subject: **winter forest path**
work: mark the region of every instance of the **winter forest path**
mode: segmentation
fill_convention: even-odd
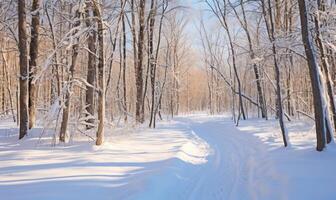
[[[198,174],[194,174],[199,177],[199,179],[196,186],[191,193],[190,199],[194,199],[198,198],[205,199],[210,196],[213,199],[248,199],[250,176],[248,166],[249,159],[250,159],[255,155],[263,152],[258,145],[251,145],[251,142],[256,143],[256,139],[251,136],[242,135],[237,129],[230,119],[222,120],[218,119],[216,120],[204,120],[206,121],[189,120],[190,127],[196,134],[207,142],[213,151],[208,157],[208,161],[202,168]]]
[[[39,143],[40,134],[38,130],[22,140],[18,141],[17,129],[6,122],[0,122],[0,197],[10,200],[68,200],[78,199],[121,200],[249,200],[316,199],[333,200],[336,194],[334,187],[336,180],[334,173],[336,166],[335,154],[336,148],[329,147],[324,153],[315,152],[315,144],[313,126],[309,123],[302,121],[287,123],[292,144],[291,148],[283,148],[277,121],[273,120],[251,119],[241,122],[239,127],[235,126],[230,117],[222,116],[210,116],[203,114],[177,117],[169,121],[163,121],[159,123],[157,129],[138,128],[116,128],[106,131],[106,140],[104,145],[97,147],[85,137],[81,136],[75,137],[73,142],[63,145],[50,146],[52,139],[49,135],[45,135]]]
[[[202,116],[187,117],[178,117],[174,119],[176,121],[208,144],[209,149],[209,153],[206,158],[207,162],[199,165],[185,164],[170,168],[172,173],[164,172],[167,174],[173,174],[174,180],[167,181],[160,176],[152,182],[150,190],[153,191],[159,191],[157,198],[164,199],[223,199],[227,200],[262,199],[282,199],[285,194],[282,188],[283,180],[279,177],[274,176],[274,166],[266,157],[266,145],[253,135],[239,130],[234,124],[230,118]],[[149,196],[137,196],[133,199],[155,199],[152,193],[149,191],[142,193]],[[166,184],[170,186],[161,187]]]

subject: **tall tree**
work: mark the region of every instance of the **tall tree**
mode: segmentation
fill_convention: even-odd
[[[267,111],[264,99],[260,75],[260,72],[256,62],[255,63],[256,55],[254,48],[253,43],[249,29],[246,15],[245,8],[243,0],[240,0],[240,4],[242,12],[242,20],[241,18],[236,10],[236,8],[232,5],[230,1],[229,2],[235,14],[245,33],[247,38],[250,56],[252,63],[253,68],[256,80],[257,91],[258,95],[258,101],[259,101],[262,118],[267,118]]]
[[[155,105],[157,97],[155,96],[156,92],[155,81],[156,83],[156,78],[159,53],[160,48],[162,31],[163,23],[163,19],[165,15],[165,13],[168,7],[168,1],[164,0],[163,0],[162,5],[162,11],[159,23],[158,37],[157,42],[155,56],[154,54],[152,55],[151,70],[150,75],[151,79],[151,83],[152,95],[151,93],[152,98],[150,114],[150,120],[149,127],[151,127],[155,128]],[[152,35],[154,32],[155,19],[151,19],[153,18],[155,17],[156,10],[159,8],[155,7],[155,11],[152,11],[152,12],[150,24],[151,28],[150,28]],[[155,0],[155,4],[157,4],[157,0]],[[153,42],[153,38],[149,41]],[[154,4],[152,7],[154,8]]]
[[[284,123],[284,114],[282,100],[280,77],[281,76],[280,71],[280,67],[278,61],[277,54],[277,50],[275,44],[275,28],[274,24],[273,13],[271,4],[271,0],[267,0],[267,4],[266,4],[265,0],[261,0],[262,5],[263,13],[265,20],[267,30],[270,42],[272,43],[272,52],[274,67],[276,83],[276,113],[278,117],[282,135],[283,141],[285,147],[289,145],[289,140],[287,130]]]
[[[239,95],[239,115],[240,117],[241,115],[244,120],[246,119],[244,106],[243,102],[242,91],[242,86],[237,67],[237,61],[236,52],[232,35],[229,25],[227,21],[228,9],[228,2],[225,0],[221,1],[217,0],[211,0],[212,2],[211,4],[209,0],[206,1],[206,2],[210,8],[213,13],[214,13],[224,29],[228,38],[231,53],[232,63],[233,68],[235,77],[237,81]]]
[[[309,28],[308,13],[305,0],[298,0],[299,9],[300,15],[301,27],[302,41],[304,45],[306,55],[308,64],[311,83],[313,95],[314,105],[315,121],[317,144],[317,148],[316,146],[317,151],[321,151],[325,148],[326,140],[325,135],[326,137],[326,129],[327,131],[325,117],[326,117],[325,110],[325,99],[323,94],[324,92],[323,81],[321,75],[320,69],[318,65],[311,36]],[[310,1],[307,2],[310,3]]]
[[[95,108],[94,103],[95,91],[94,89],[96,73],[96,24],[96,20],[92,20],[93,16],[90,15],[91,11],[91,3],[87,3],[86,10],[86,24],[89,29],[90,29],[87,41],[88,49],[88,53],[87,74],[87,83],[90,85],[87,85],[86,90],[86,115],[87,129],[92,128],[92,124],[94,123],[94,117],[93,119]]]
[[[39,50],[39,38],[40,16],[40,0],[33,0],[32,4],[32,8],[31,35],[30,48],[29,52],[30,56],[29,63],[29,129],[30,129],[35,126],[36,116],[36,110],[37,90],[36,81],[33,81],[34,75],[36,74],[37,66],[37,62]]]
[[[13,102],[12,93],[10,85],[10,81],[9,77],[8,66],[7,60],[4,54],[4,52],[2,48],[0,48],[1,54],[2,54],[3,66],[3,81],[4,81],[2,94],[4,98],[5,96],[5,84],[7,89],[10,106],[11,113],[13,118],[13,121],[16,122],[16,119],[14,111]],[[4,108],[5,107],[3,104],[3,112],[4,111],[6,112]],[[3,98],[3,103],[4,105],[5,104],[5,100]]]
[[[70,74],[69,74],[67,82],[67,88],[65,96],[65,100],[64,105],[62,119],[59,137],[60,142],[65,142],[65,138],[68,127],[68,123],[70,115],[71,101],[71,92],[73,88],[73,80],[76,67],[77,63],[77,60],[79,52],[79,38],[78,34],[79,30],[79,27],[81,23],[81,13],[78,6],[78,8],[75,12],[74,19],[72,39],[73,39],[72,50],[71,63],[69,69]]]
[[[27,26],[26,19],[26,1],[24,0],[18,0],[18,19],[19,17],[18,24],[19,43],[20,63],[20,78],[19,76],[20,84],[19,104],[20,112],[20,121],[19,119],[20,124],[19,139],[21,139],[27,134],[29,126],[28,123],[29,118],[28,103],[29,92],[28,88],[28,75],[29,77],[28,59],[27,35],[26,24]]]
[[[102,15],[100,6],[99,5],[96,1],[97,0],[91,0],[93,1],[94,11],[94,15],[97,19],[97,27],[98,51],[99,56],[98,61],[98,88],[99,86],[98,93],[98,127],[96,135],[97,137],[96,141],[96,145],[100,145],[103,143],[104,137],[104,130],[105,108],[105,72],[104,51],[104,31]]]
[[[127,46],[126,47],[127,39],[126,28],[125,17],[125,13],[123,10],[121,19],[122,23],[122,58],[123,56],[122,62],[123,76],[122,74],[123,90],[123,102],[124,120],[126,123],[127,119],[128,111],[127,104],[127,88],[126,77],[127,59],[127,54],[126,50]],[[123,4],[123,0],[120,1],[122,1]],[[124,0],[125,1],[127,0]]]
[[[314,20],[316,36],[316,41],[320,54],[322,69],[322,70],[324,77],[325,84],[327,88],[327,93],[328,101],[331,113],[333,118],[334,124],[334,128],[336,131],[336,106],[334,94],[334,86],[330,73],[330,68],[328,60],[327,51],[324,44],[322,34],[320,30],[321,23],[320,22],[320,12],[322,12],[323,8],[323,4],[321,0],[317,0],[318,11],[315,15]],[[329,111],[327,107],[326,120],[327,131],[326,134],[327,138],[327,143],[330,143],[333,139],[333,130],[331,126],[329,115]]]
[[[153,119],[155,99],[155,85],[156,65],[156,61],[154,53],[154,40],[153,42],[154,36],[154,32],[155,20],[157,9],[157,1],[155,0],[151,0],[150,12],[149,17],[148,39],[148,60],[150,69],[150,73],[151,93],[151,99],[152,97],[151,105],[150,122],[149,127],[151,127],[152,121]]]
[[[139,30],[138,31],[137,51],[136,64],[135,72],[136,86],[136,120],[139,124],[144,122],[144,110],[142,107],[144,99],[143,96],[143,67],[144,47],[145,27],[145,16],[146,0],[140,0],[138,7],[139,12],[138,17]]]

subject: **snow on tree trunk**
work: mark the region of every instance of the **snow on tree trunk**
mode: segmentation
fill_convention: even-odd
[[[334,131],[332,127],[331,126],[331,121],[329,117],[331,112],[334,122],[334,127],[336,130],[336,107],[334,93],[334,87],[329,70],[330,68],[327,58],[326,53],[326,49],[323,42],[323,37],[321,32],[320,31],[320,24],[319,11],[315,16],[314,20],[315,24],[316,40],[317,46],[319,50],[320,54],[320,58],[322,67],[322,71],[324,76],[324,82],[327,88],[327,95],[328,101],[326,101],[326,108],[325,106],[326,114],[325,113],[327,129],[326,135],[327,143],[329,143],[334,140],[333,135],[334,135]],[[319,0],[318,3],[318,7],[320,8],[321,6]]]
[[[40,4],[40,0],[33,0],[32,7],[32,11],[31,32],[31,36],[30,47],[29,54],[30,52],[29,67],[29,105],[28,103],[29,109],[29,129],[33,128],[35,126],[36,116],[36,107],[37,89],[36,82],[32,81],[37,69],[37,61],[39,50],[38,52],[39,46],[39,33],[40,19],[39,15]]]
[[[29,96],[28,79],[29,74],[28,65],[28,50],[27,46],[26,13],[26,2],[25,0],[21,0],[19,1],[18,2],[18,26],[19,42],[20,64],[20,75],[19,79],[20,81],[19,85],[20,89],[19,94],[19,107],[20,115],[19,122],[20,126],[19,129],[19,139],[21,139],[27,134],[29,126],[29,121],[28,100]]]
[[[314,102],[315,124],[316,128],[317,148],[316,146],[317,151],[321,151],[325,148],[326,140],[325,135],[326,137],[326,123],[325,119],[326,115],[325,110],[325,103],[323,83],[323,78],[321,74],[320,69],[317,62],[314,47],[312,42],[312,38],[310,33],[309,26],[306,2],[305,0],[298,0],[300,15],[301,27],[302,41],[304,45],[306,55],[309,68],[309,72],[310,76],[313,93]]]
[[[277,50],[275,44],[275,29],[273,17],[273,14],[270,0],[267,1],[267,5],[265,4],[265,0],[262,0],[262,9],[269,38],[272,44],[272,55],[273,59],[275,76],[276,82],[275,86],[276,94],[276,115],[278,118],[281,131],[284,145],[285,147],[290,146],[290,145],[287,128],[285,127],[284,120],[284,114],[282,101],[281,86],[280,79],[281,81],[280,72],[280,68],[277,57]]]
[[[97,138],[96,141],[96,145],[100,145],[103,143],[104,137],[104,129],[105,107],[105,73],[104,52],[104,32],[103,21],[100,8],[95,0],[93,0],[94,10],[94,14],[97,18],[98,38],[99,57],[98,66],[98,84],[99,88],[98,95],[98,129],[96,134]]]
[[[69,70],[70,73],[67,82],[67,88],[65,96],[65,100],[64,105],[62,119],[59,137],[60,142],[65,142],[65,139],[68,127],[68,123],[70,115],[71,101],[71,94],[73,86],[73,81],[75,70],[77,63],[77,59],[79,51],[79,36],[77,35],[79,26],[80,26],[80,18],[81,14],[79,8],[80,10],[80,4],[78,8],[75,12],[75,16],[74,18],[75,22],[73,26],[75,27],[73,28],[77,28],[73,33],[72,37],[73,42],[72,47],[72,55],[71,64]]]
[[[143,59],[144,55],[143,51],[144,51],[145,21],[144,14],[145,16],[145,9],[146,1],[144,0],[140,0],[139,7],[139,26],[138,37],[137,48],[136,67],[135,71],[136,85],[136,120],[139,124],[144,122],[144,112],[143,105],[144,101],[143,86]]]
[[[96,25],[95,20],[89,19],[93,16],[90,15],[90,10],[91,6],[88,2],[87,4],[86,11],[86,18],[87,16],[86,23],[87,27],[91,29],[89,33],[87,41],[87,45],[89,50],[88,53],[87,74],[87,81],[90,85],[89,84],[86,88],[85,103],[86,101],[86,114],[87,118],[86,123],[88,124],[85,128],[89,129],[93,127],[89,124],[93,124],[94,122],[94,117],[93,119],[95,109],[94,102],[94,97],[95,91],[93,87],[91,87],[95,85],[96,69],[96,46],[95,48],[96,42],[96,29],[95,31]]]

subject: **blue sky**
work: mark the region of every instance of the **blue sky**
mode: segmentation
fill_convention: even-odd
[[[199,32],[197,29],[201,15],[201,12],[203,16],[204,16],[208,15],[210,18],[210,13],[206,11],[207,7],[203,0],[182,0],[180,1],[182,5],[187,7],[189,8],[185,11],[188,12],[189,24],[188,22],[187,27],[186,34],[190,35],[189,39],[190,39],[192,43],[194,48],[200,48],[200,39]]]

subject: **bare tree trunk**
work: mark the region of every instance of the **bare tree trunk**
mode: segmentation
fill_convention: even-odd
[[[210,115],[213,115],[212,109],[213,111],[212,100],[212,82],[213,72],[213,68],[210,68],[211,73],[208,72],[208,68],[206,71],[207,79],[207,86],[209,94],[208,93],[209,102],[208,109],[209,107]]]
[[[289,54],[290,55],[286,56],[289,62],[289,64],[287,67],[287,104],[288,114],[292,116],[294,116],[294,106],[292,94],[292,72],[294,65],[293,51],[292,50],[288,50]],[[293,9],[291,5],[292,4],[292,0],[286,0],[285,3],[285,8],[284,13],[285,11],[284,19],[286,34],[288,36],[290,36],[292,34],[293,24]]]
[[[179,105],[179,78],[178,65],[179,67],[178,60],[177,50],[178,46],[178,42],[175,41],[173,47],[173,58],[172,77],[172,83],[173,85],[171,95],[171,112],[172,119],[174,115],[178,115]],[[174,101],[175,99],[175,103]]]
[[[100,145],[103,143],[104,137],[104,129],[105,107],[105,73],[104,52],[104,37],[103,33],[104,29],[103,24],[103,20],[101,14],[101,10],[98,5],[96,1],[97,0],[93,0],[94,8],[94,14],[96,18],[97,16],[98,39],[99,54],[98,69],[98,84],[99,88],[98,95],[98,129],[96,134],[97,138],[96,141],[96,145]]]
[[[79,39],[77,35],[76,37],[77,29],[73,34],[74,39],[74,43],[72,47],[72,58],[70,67],[69,72],[70,72],[67,83],[67,88],[65,96],[65,101],[63,111],[62,119],[59,137],[60,142],[65,142],[65,138],[67,130],[70,113],[71,101],[71,93],[73,85],[72,81],[73,81],[74,74],[77,62],[78,53],[79,47]],[[79,10],[76,10],[75,18],[76,22],[75,21],[74,27],[78,27],[80,24],[80,14]]]
[[[232,62],[235,76],[237,81],[239,96],[239,101],[240,113],[241,113],[244,120],[246,119],[244,107],[243,102],[241,87],[241,83],[237,68],[236,63],[236,56],[233,44],[229,30],[227,30],[227,32],[229,39],[230,46],[232,57]]]
[[[168,45],[165,56],[166,67],[165,68],[164,77],[163,81],[162,86],[160,89],[160,95],[159,93],[158,103],[157,103],[155,108],[154,111],[153,128],[157,127],[156,126],[156,114],[157,116],[157,113],[162,121],[162,117],[160,112],[162,100],[163,92],[164,89],[166,84],[168,69],[168,64],[169,56],[170,46],[168,43]],[[168,1],[166,1],[167,5],[166,9],[168,6]]]
[[[1,111],[4,112],[5,112],[6,108],[5,101],[6,96],[5,98],[5,82],[6,84],[5,75],[5,61],[1,62],[3,63],[2,66],[2,74],[1,89]],[[2,55],[4,58],[3,52]]]
[[[94,102],[95,91],[93,87],[95,85],[96,69],[96,46],[95,48],[96,42],[96,24],[94,20],[90,19],[90,9],[86,9],[86,15],[88,19],[86,19],[86,23],[87,25],[91,30],[88,37],[87,41],[88,49],[89,49],[88,56],[87,77],[87,83],[91,85],[86,87],[86,100],[85,98],[86,106],[86,110],[87,112],[86,117],[88,118],[85,123],[91,124],[95,123],[93,118],[95,109]],[[89,129],[94,127],[90,125],[86,125],[86,128]],[[86,4],[89,5],[86,7],[90,8],[91,6],[90,4]]]
[[[149,36],[148,40],[149,46],[149,60],[150,70],[151,90],[151,103],[150,120],[149,127],[153,126],[152,125],[154,111],[155,101],[155,83],[156,67],[156,63],[157,61],[154,56],[154,40],[153,42],[154,34],[154,30],[156,11],[156,0],[151,0],[151,8],[149,18]]]
[[[59,66],[58,61],[59,63],[59,58],[58,53],[56,49],[57,48],[54,26],[49,14],[48,9],[45,9],[45,11],[47,18],[50,30],[51,30],[51,34],[53,50],[55,51],[53,58],[54,59],[53,62],[55,63],[52,67],[52,74],[51,89],[50,94],[51,92],[51,100],[50,105],[54,104],[56,99],[59,98],[59,105],[61,102],[61,84],[59,70]]]
[[[137,60],[137,40],[136,35],[135,14],[135,5],[134,0],[131,0],[131,27],[130,27],[132,35],[132,39],[133,53],[133,61],[135,72],[137,71],[137,65],[138,61]],[[136,104],[138,104],[137,101]],[[135,75],[136,77],[136,74]]]
[[[292,57],[288,58],[290,59],[290,64],[291,62],[290,66],[287,66],[287,77],[286,81],[287,89],[287,105],[288,113],[289,115],[293,115],[294,113],[292,109],[292,96],[291,91],[292,93],[291,86],[292,88],[291,83],[291,69],[293,65],[292,64]]]
[[[151,10],[147,18],[146,33],[147,31],[147,47],[146,45],[147,53],[147,64],[145,76],[145,80],[143,92],[142,107],[141,109],[144,110],[145,108],[145,101],[147,97],[148,81],[148,79],[150,75],[151,68],[151,64],[152,60],[151,60],[153,52],[153,46],[153,42],[150,41],[151,39],[150,21],[152,16],[151,17],[151,12],[152,12]],[[151,2],[151,3],[151,8],[153,3],[154,6],[153,2]],[[150,52],[151,50],[152,52]],[[153,36],[152,37],[153,39]]]
[[[40,0],[33,0],[32,7],[32,13],[31,32],[31,36],[30,49],[29,54],[30,52],[29,67],[29,129],[33,128],[35,126],[36,120],[36,108],[37,88],[36,83],[33,79],[37,69],[37,64],[39,41],[39,33],[40,19],[39,14],[40,4]]]
[[[255,62],[255,54],[249,29],[248,28],[248,24],[246,16],[244,4],[243,0],[240,0],[240,5],[242,10],[243,20],[241,20],[239,16],[234,7],[234,6],[231,5],[237,18],[244,30],[247,37],[249,48],[251,61],[252,61],[253,68],[256,80],[256,82],[258,97],[259,104],[261,107],[261,112],[262,118],[267,118],[267,111],[266,106],[264,102],[264,98],[262,89],[260,77],[260,73],[257,65]]]
[[[267,109],[264,101],[264,97],[261,84],[260,73],[257,65],[254,60],[255,60],[255,53],[253,47],[252,42],[249,31],[248,30],[247,20],[245,15],[245,11],[243,5],[243,1],[241,4],[243,12],[243,15],[246,26],[246,28],[245,28],[249,44],[249,47],[251,54],[250,53],[251,59],[254,63],[253,64],[253,68],[256,80],[257,89],[258,95],[259,103],[261,107],[261,112],[262,118],[267,118]]]
[[[274,29],[275,32],[281,29],[281,18],[282,12],[281,14],[282,9],[281,11],[282,6],[281,4],[283,0],[274,0],[275,2],[274,1],[275,5],[275,13],[274,17],[275,19],[273,20],[275,24]],[[272,17],[273,19],[273,16]]]
[[[245,121],[246,118],[243,101],[242,92],[242,88],[240,79],[237,68],[236,57],[236,53],[234,48],[233,41],[227,21],[227,12],[228,12],[226,3],[227,4],[226,0],[223,0],[223,4],[222,6],[219,0],[212,0],[214,4],[215,5],[211,5],[208,1],[207,3],[210,8],[211,8],[212,12],[216,15],[222,26],[225,30],[226,34],[228,37],[230,48],[232,60],[232,63],[235,77],[237,81],[238,90],[239,94],[239,112],[242,116]]]
[[[267,7],[269,18],[269,23],[268,23],[266,11],[266,6],[264,2],[264,0],[262,0],[262,7],[266,25],[269,37],[270,40],[272,44],[272,48],[274,65],[276,84],[276,90],[277,98],[276,102],[277,110],[277,115],[279,119],[279,122],[282,134],[284,145],[286,148],[289,144],[289,142],[287,130],[285,126],[283,118],[284,114],[283,110],[282,99],[280,81],[280,70],[277,59],[277,53],[275,43],[274,28],[273,15],[270,0],[268,0],[268,9]]]
[[[20,130],[19,139],[21,139],[27,134],[29,126],[28,124],[29,122],[29,115],[28,106],[29,90],[28,79],[29,75],[28,62],[28,54],[27,41],[26,18],[26,1],[24,0],[19,0],[18,3],[18,27],[19,41],[20,63],[20,78],[19,76],[20,84],[20,93],[19,97],[20,103],[20,126]]]
[[[20,95],[19,86],[20,88],[19,83],[16,87],[16,102],[17,118],[18,118],[17,123],[18,127],[20,124]]]
[[[123,61],[122,65],[123,71],[123,75],[122,79],[123,83],[123,100],[124,118],[125,123],[127,120],[128,111],[127,104],[127,90],[126,75],[126,71],[127,65],[126,67],[127,61],[126,63],[127,56],[126,47],[127,43],[126,32],[125,15],[124,11],[122,14],[122,19],[121,17],[122,23],[122,42],[123,42],[122,46],[123,50],[122,51]]]
[[[143,59],[144,41],[145,21],[144,17],[145,7],[145,0],[140,0],[139,7],[139,30],[138,34],[137,53],[137,58],[136,56],[137,63],[135,71],[136,85],[136,120],[139,124],[144,122],[144,109],[142,109],[143,101],[144,100],[143,95]]]
[[[116,26],[114,39],[113,40],[111,36],[112,47],[109,65],[109,70],[107,78],[107,82],[105,88],[105,93],[107,93],[107,90],[109,87],[110,82],[112,78],[112,69],[114,57],[114,53],[116,49],[116,42],[118,37],[120,24],[122,16],[122,12],[123,13],[125,9],[126,1],[122,1],[121,7],[121,11],[118,17]],[[133,16],[132,14],[132,18],[133,20]],[[133,5],[133,2],[132,3]],[[106,94],[105,95],[106,97]]]
[[[298,0],[300,14],[302,39],[304,46],[308,64],[312,88],[313,90],[314,106],[315,120],[316,132],[317,144],[317,148],[316,146],[317,151],[321,151],[325,148],[326,140],[325,136],[326,134],[325,111],[324,110],[325,105],[325,100],[323,94],[323,83],[321,79],[321,76],[314,51],[313,49],[311,36],[309,32],[308,23],[308,18],[307,14],[306,1],[304,0]]]
[[[315,23],[316,40],[317,44],[320,54],[322,67],[322,71],[324,75],[324,80],[327,88],[327,92],[329,104],[329,108],[330,108],[334,123],[334,128],[336,131],[336,107],[334,93],[334,87],[329,70],[330,68],[328,61],[328,58],[326,54],[326,49],[323,43],[323,39],[322,35],[320,31],[320,23],[319,14],[316,14],[314,21]],[[328,127],[327,130],[326,135],[327,143],[329,143],[334,140],[333,139],[333,131],[331,127]],[[326,114],[326,126],[330,126],[330,122],[329,115]],[[319,10],[322,10],[322,6],[320,1],[318,0],[318,4]],[[328,110],[328,105],[327,108]]]
[[[11,90],[9,77],[8,66],[7,60],[2,49],[1,48],[2,53],[3,63],[3,72],[4,78],[3,76],[5,83],[6,81],[6,86],[8,94],[10,104],[10,108],[12,115],[14,123],[15,121],[16,123],[16,119],[14,111],[13,102],[12,94]],[[5,96],[5,92],[3,91],[3,96]],[[3,87],[5,87],[4,85]],[[2,89],[4,90],[4,88]],[[4,100],[3,101],[4,103]]]
[[[163,25],[163,21],[165,14],[166,11],[168,7],[168,1],[164,0],[162,3],[162,10],[161,17],[159,22],[158,39],[156,47],[155,57],[152,59],[154,59],[151,67],[151,80],[152,94],[151,111],[149,127],[151,127],[155,128],[155,117],[156,113],[155,112],[156,108],[155,103],[159,104],[159,102],[156,102],[156,97],[155,95],[156,91],[155,87],[156,75],[157,65],[159,54],[160,47],[161,41],[162,29]],[[154,23],[155,21],[153,19],[152,24],[152,30],[154,33]],[[152,16],[155,17],[155,16],[156,11]],[[155,0],[155,4],[157,4],[157,0]]]

